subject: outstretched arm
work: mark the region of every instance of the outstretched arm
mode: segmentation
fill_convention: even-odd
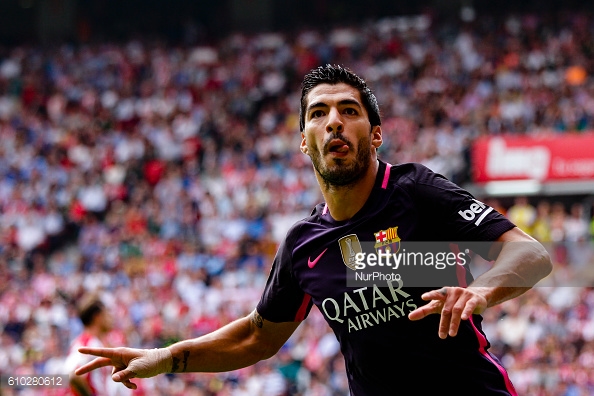
[[[209,334],[193,339],[179,342],[166,348],[156,349],[112,348],[79,348],[80,352],[97,356],[99,357],[75,371],[78,376],[95,369],[110,365],[114,367],[112,379],[117,382],[121,382],[129,388],[136,389],[136,385],[129,379],[150,377],[167,372],[216,372],[229,371],[245,367],[272,356],[278,351],[296,329],[300,322],[275,323],[265,320],[254,310],[251,315],[237,320]]]
[[[456,336],[461,320],[466,320],[473,314],[480,314],[487,308],[516,297],[524,293],[552,271],[552,266],[550,258],[545,248],[537,241],[516,227],[502,235],[494,245],[490,253],[490,257],[496,257],[493,267],[480,276],[468,288],[452,287],[446,287],[423,294],[422,298],[431,302],[415,310],[408,315],[411,320],[419,320],[431,314],[441,314],[440,324],[438,334],[440,338],[445,339],[447,335]]]

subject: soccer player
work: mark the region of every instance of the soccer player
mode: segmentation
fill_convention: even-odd
[[[345,359],[350,390],[353,395],[432,394],[437,391],[456,395],[514,395],[515,391],[504,368],[488,350],[489,345],[481,328],[481,313],[487,308],[518,296],[528,290],[551,271],[551,260],[543,247],[500,214],[441,176],[418,164],[393,165],[378,159],[377,150],[382,144],[381,120],[376,99],[364,80],[342,66],[325,65],[313,70],[303,79],[300,111],[301,151],[310,157],[325,201],[315,207],[311,215],[292,226],[277,252],[270,275],[260,301],[252,313],[202,337],[179,342],[166,348],[148,350],[127,348],[80,348],[81,352],[98,356],[95,360],[78,370],[79,375],[107,365],[114,366],[113,380],[134,389],[133,379],[171,372],[217,372],[239,369],[274,355],[307,316],[313,304],[319,308],[336,335]],[[355,264],[366,243],[403,250],[408,241],[494,241],[479,253],[495,260],[491,269],[473,280],[467,266],[455,265],[443,269],[443,286],[416,284],[408,288],[406,275],[397,281],[376,282],[364,287],[349,287],[348,280],[358,270]]]
[[[129,390],[120,386],[119,389],[114,387],[111,378],[109,369],[105,368],[99,369],[87,374],[79,375],[75,375],[74,372],[77,368],[81,367],[91,360],[89,356],[81,354],[78,349],[82,347],[100,348],[104,347],[104,342],[105,338],[113,328],[113,320],[110,313],[106,308],[100,299],[90,295],[82,299],[78,308],[78,315],[84,327],[83,332],[72,342],[69,353],[64,364],[65,371],[69,373],[71,394],[81,396],[97,396],[102,395],[107,396],[126,395],[131,394]]]

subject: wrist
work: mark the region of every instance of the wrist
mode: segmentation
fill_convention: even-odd
[[[154,355],[157,360],[157,366],[160,373],[171,373],[172,371],[173,357],[170,349],[166,347],[167,348],[159,348],[155,349],[156,354]]]
[[[477,313],[481,313],[488,307],[489,307],[493,298],[493,294],[495,290],[495,288],[494,287],[482,286],[472,286],[471,284],[472,291],[477,295],[483,298],[484,299],[484,306],[480,307],[479,309],[481,312],[474,312]]]

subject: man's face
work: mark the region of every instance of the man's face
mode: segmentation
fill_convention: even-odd
[[[376,159],[376,150],[381,144],[381,130],[379,126],[371,127],[367,112],[363,105],[358,90],[348,84],[340,83],[335,85],[321,84],[312,89],[307,96],[307,106],[305,112],[305,126],[302,135],[301,150],[311,158],[314,167],[322,179],[327,185],[340,186],[352,185],[363,177],[369,168],[372,160]]]
[[[98,314],[96,319],[99,321],[100,325],[101,332],[105,334],[109,333],[113,328],[114,326],[114,320],[112,314],[106,309],[104,309]]]

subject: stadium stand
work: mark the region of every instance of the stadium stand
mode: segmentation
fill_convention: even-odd
[[[534,14],[513,16],[500,21],[478,18],[475,23],[458,26],[433,24],[430,17],[388,18],[328,31],[308,29],[291,36],[280,33],[229,35],[213,46],[173,47],[150,41],[59,46],[51,49],[25,45],[12,47],[0,59],[0,373],[58,373],[71,341],[82,331],[74,303],[88,293],[100,294],[117,319],[110,341],[113,346],[153,347],[204,334],[254,309],[278,242],[292,222],[306,215],[322,199],[308,160],[298,150],[299,81],[308,70],[322,63],[343,63],[366,78],[375,91],[383,112],[385,141],[379,155],[393,163],[418,161],[460,184],[471,182],[470,144],[480,136],[584,134],[594,129],[594,41],[592,17],[584,14],[566,14],[561,24],[549,24]],[[484,313],[484,327],[492,343],[492,350],[506,365],[519,394],[542,396],[594,395],[594,287],[586,283],[568,288],[564,280],[594,263],[594,222],[591,203],[573,198],[532,197],[523,209],[502,200],[498,209],[511,216],[520,214],[527,231],[550,246],[557,268],[548,283]],[[341,354],[321,315],[315,310],[276,357],[233,373],[170,375],[141,380],[138,395],[348,395]]]

